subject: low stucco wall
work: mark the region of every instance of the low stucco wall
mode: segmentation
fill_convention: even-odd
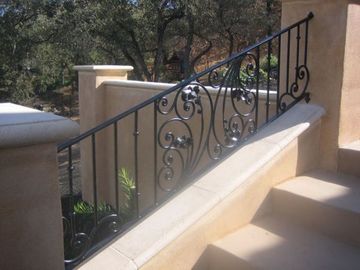
[[[297,105],[284,115],[261,131],[243,147],[210,172],[205,175],[131,230],[114,241],[87,261],[80,265],[78,269],[173,269],[191,269],[197,262],[207,245],[250,221],[257,215],[272,210],[266,208],[269,192],[272,186],[290,178],[317,167],[319,159],[320,120],[324,112],[321,108],[311,105]]]
[[[155,204],[155,201],[161,201],[169,193],[157,187],[157,199],[154,190],[158,185],[154,177],[154,151],[154,136],[158,136],[161,140],[165,139],[159,136],[165,134],[154,134],[154,105],[151,104],[138,111],[138,121],[139,133],[137,137],[138,143],[138,161],[139,203],[140,211],[144,211]],[[104,120],[109,119],[172,87],[174,84],[131,81],[114,79],[104,81],[99,90],[104,94],[103,101],[106,105],[103,112]],[[96,147],[98,164],[97,169],[98,193],[100,199],[115,204],[114,157],[114,127],[110,126],[97,134]],[[134,113],[117,123],[118,133],[118,167],[126,168],[133,176],[135,171]],[[82,142],[82,185],[84,199],[91,201],[93,196],[91,146],[91,141]],[[202,100],[205,132],[209,129],[210,117],[210,105],[209,98],[202,89],[200,92]],[[200,141],[201,128],[200,127],[201,119],[195,115],[193,119],[187,122],[191,129],[195,143]],[[259,125],[265,122],[266,108],[266,91],[262,90],[259,94]],[[164,116],[157,112],[157,133],[162,123],[178,116],[174,113]],[[275,115],[276,92],[271,91],[270,96],[271,102],[269,112],[270,117]],[[157,173],[164,164],[162,158],[163,150],[157,144]],[[223,132],[220,107],[217,109],[215,122],[219,133]],[[184,128],[174,125],[171,130],[176,136],[185,135]],[[213,103],[218,92],[212,88],[207,87]],[[199,170],[207,165],[209,161],[204,155],[198,167]],[[229,115],[231,106],[231,98],[227,97],[225,113]],[[168,96],[170,105],[175,95],[178,91]],[[255,112],[250,115],[254,118]],[[174,165],[175,171],[179,168]]]

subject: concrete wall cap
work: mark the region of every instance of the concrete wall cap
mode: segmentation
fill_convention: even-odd
[[[153,82],[149,82],[130,80],[109,80],[104,82],[105,85],[132,88],[152,89],[155,90],[166,90],[176,85],[177,84],[171,83],[165,83]]]
[[[109,86],[113,86],[121,88],[147,89],[152,90],[159,90],[163,91],[168,89],[176,85],[177,84],[171,83],[147,82],[141,81],[127,80],[108,80],[104,82],[104,85]],[[219,90],[212,87],[207,86],[206,88],[212,95],[216,95],[218,91]],[[267,95],[267,90],[259,89],[259,95],[261,99],[265,98]],[[276,91],[269,91],[269,95],[271,101],[276,99]],[[256,92],[256,89],[252,89],[249,91],[253,92]]]
[[[110,75],[115,75],[124,74],[135,69],[131,66],[130,66],[110,65],[86,65],[82,66],[74,66],[73,69],[80,72],[94,72],[98,75],[105,75],[103,76]]]
[[[244,187],[250,182],[251,176],[271,161],[288,145],[312,126],[318,123],[325,112],[323,108],[317,105],[297,104],[283,115],[260,131],[242,147],[232,155],[191,185],[129,231],[114,241],[96,255],[83,263],[81,270],[94,269],[94,265],[98,265],[102,268],[111,269],[112,263],[106,263],[107,253],[117,251],[118,260],[122,261],[124,257],[133,262],[139,269],[154,256],[188,229],[213,208],[236,190]],[[230,171],[229,168],[238,168]],[[225,185],[223,179],[227,180]],[[277,140],[282,139],[283,143]]]
[[[57,115],[10,103],[0,103],[0,148],[4,148],[17,147],[54,142],[60,142],[68,138],[79,134],[79,125],[75,122],[69,119]]]

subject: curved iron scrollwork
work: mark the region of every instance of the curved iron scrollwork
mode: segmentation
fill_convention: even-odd
[[[157,111],[162,115],[171,115],[170,119],[164,120],[157,132],[157,138],[158,144],[164,151],[162,157],[162,162],[163,166],[160,169],[157,177],[160,188],[166,191],[171,191],[174,187],[177,180],[188,176],[191,171],[191,164],[198,162],[201,145],[195,145],[192,130],[191,123],[194,118],[200,119],[200,126],[201,138],[203,136],[205,120],[201,92],[211,100],[209,92],[201,83],[194,82],[178,91],[170,105],[168,97],[164,97],[156,103]]]
[[[122,224],[120,217],[116,214],[110,214],[105,216],[100,219],[96,225],[92,224],[91,219],[88,223],[90,229],[88,230],[84,228],[77,228],[76,218],[77,220],[76,214],[73,214],[71,218],[63,217],[63,228],[65,243],[65,265],[75,265],[85,257],[90,250],[91,247],[98,241],[117,233],[121,230]]]
[[[217,160],[229,149],[233,148],[239,144],[242,138],[255,131],[256,123],[254,112],[257,98],[256,93],[253,89],[258,79],[258,58],[255,54],[249,53],[234,61],[229,65],[219,67],[218,70],[212,70],[209,74],[207,82],[203,83],[197,81],[183,87],[177,91],[173,98],[166,96],[157,101],[156,106],[160,115],[167,116],[159,128],[157,134],[158,147],[163,150],[162,157],[162,165],[157,176],[160,188],[166,191],[171,191],[180,179],[188,178],[197,170],[199,165],[204,159]],[[192,135],[195,131],[197,136]]]
[[[310,76],[309,71],[306,65],[302,65],[296,68],[295,76],[295,80],[287,91],[280,96],[280,100],[279,105],[281,111],[286,111],[289,105],[300,100],[305,99],[306,103],[310,101],[310,95],[307,91],[308,84],[310,79]],[[300,82],[303,82],[301,83],[302,87],[300,86]],[[285,100],[290,100],[290,102]]]

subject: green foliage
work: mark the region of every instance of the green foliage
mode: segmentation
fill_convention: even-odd
[[[168,61],[175,52],[181,52],[181,63],[185,78],[194,72],[194,68],[203,56],[210,54],[215,55],[220,51],[227,51],[229,55],[250,44],[267,34],[269,27],[277,28],[279,24],[280,4],[279,0],[191,0],[126,0],[122,1],[114,0],[93,1],[89,0],[41,0],[37,1],[25,0],[1,1],[0,11],[0,101],[12,101],[19,102],[50,91],[58,90],[65,86],[74,86],[75,74],[72,70],[73,65],[92,64],[128,64],[134,66],[132,78],[140,80],[165,80],[171,77],[166,67]],[[270,1],[272,9],[271,15],[265,5]],[[182,76],[173,80],[182,80]],[[261,68],[266,72],[266,68]]]
[[[87,215],[94,214],[95,210],[95,209],[94,205],[84,201],[78,201],[74,206],[74,212],[77,214],[83,215]],[[111,213],[113,210],[110,205],[106,204],[105,202],[101,202],[97,207],[98,214],[99,213]]]
[[[121,212],[124,216],[125,220],[130,218],[134,215],[135,205],[135,190],[136,188],[134,179],[130,176],[129,172],[124,168],[121,168],[118,174],[118,178],[120,182],[121,188],[123,192],[125,199],[123,203],[121,208]]]
[[[120,216],[124,222],[130,219],[134,215],[135,207],[135,181],[130,175],[127,169],[121,168],[118,174],[118,178],[122,192],[123,192],[124,200],[121,205],[120,210]],[[95,206],[91,203],[80,200],[74,206],[74,212],[79,215],[93,215],[95,211]],[[102,216],[114,212],[113,208],[108,204],[104,202],[100,202],[97,206],[97,210],[100,216]]]
[[[269,70],[269,65],[268,58],[269,57],[265,56],[260,60],[260,69],[265,72],[269,72],[267,71],[272,70],[276,68],[277,68],[278,64],[278,59],[275,55],[271,54],[270,57],[270,68]]]

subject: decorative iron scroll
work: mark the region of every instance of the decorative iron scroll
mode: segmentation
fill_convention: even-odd
[[[96,225],[92,224],[91,228],[89,231],[82,229],[76,228],[77,224],[76,220],[77,218],[74,213],[71,218],[63,217],[63,228],[65,243],[65,245],[72,254],[68,255],[71,258],[65,258],[65,264],[75,264],[81,260],[89,251],[91,246],[95,243],[102,238],[111,236],[111,234],[115,234],[121,230],[122,224],[120,217],[116,214],[109,214],[100,219]],[[100,233],[102,236],[98,237]]]
[[[287,89],[285,93],[283,93],[280,97],[280,102],[279,104],[281,111],[286,111],[288,105],[295,101],[296,102],[305,99],[306,103],[310,101],[310,93],[306,92],[308,85],[309,81],[309,77],[310,77],[308,68],[304,65],[300,65],[302,66],[296,67],[295,81],[291,84],[290,89]],[[299,86],[299,80],[302,81],[302,87]],[[289,102],[285,102],[286,98],[287,98],[291,101]]]
[[[159,148],[163,150],[162,155],[161,166],[158,173],[158,180],[159,186],[162,190],[169,191],[176,187],[176,183],[171,186],[169,182],[176,182],[180,179],[192,177],[202,159],[219,160],[227,150],[237,146],[244,137],[255,132],[256,122],[254,113],[257,101],[257,95],[254,89],[258,80],[258,57],[254,54],[249,53],[231,62],[210,71],[206,81],[200,84],[200,80],[193,82],[179,89],[173,97],[164,96],[155,103],[159,114],[159,120],[164,119],[157,133],[157,140]],[[198,134],[195,139],[194,132]],[[165,188],[164,183],[168,184]]]

